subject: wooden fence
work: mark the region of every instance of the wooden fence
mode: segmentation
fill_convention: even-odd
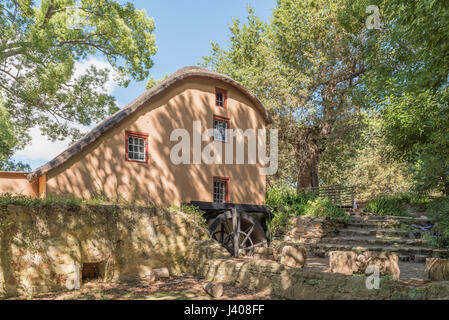
[[[320,197],[327,198],[335,204],[341,207],[348,208],[353,208],[354,204],[355,196],[355,187],[351,186],[351,187],[335,185],[333,186],[327,186],[311,188],[304,189],[305,191],[313,193]]]

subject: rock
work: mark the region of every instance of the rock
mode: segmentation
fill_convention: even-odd
[[[290,224],[284,232],[285,234],[284,241],[289,241],[297,243],[307,243],[320,241],[319,240],[324,237],[330,237],[334,236],[338,234],[338,230],[344,226],[344,222],[337,219],[333,219],[328,217],[323,219],[321,218],[316,218],[309,216],[297,216],[295,217],[290,217]]]
[[[254,259],[271,260],[275,260],[274,248],[257,247],[254,249],[254,253],[253,257]]]
[[[207,282],[203,287],[206,293],[215,298],[218,298],[222,296],[223,294],[223,286],[221,283],[217,283]]]
[[[280,263],[290,267],[301,268],[303,268],[306,264],[306,257],[307,257],[305,248],[301,247],[288,246],[284,246],[282,249],[280,256]]]
[[[426,260],[427,256],[425,255],[418,255],[418,254],[414,256],[414,261],[418,263],[422,263],[426,262]]]
[[[390,252],[365,252],[358,256],[358,261],[360,265],[360,272],[364,273],[366,269],[370,266],[375,266],[379,268],[380,275],[390,275],[393,279],[398,280],[400,276],[399,259],[398,255],[394,253]]]
[[[329,254],[329,267],[330,265],[329,271],[333,273],[340,273],[348,275],[353,275],[351,274],[356,273],[359,271],[359,267],[357,264],[357,253],[350,251],[344,252],[346,251],[330,251]]]
[[[426,261],[426,265],[424,277],[424,281],[428,282],[433,281],[449,281],[449,259],[433,258],[427,258]]]
[[[156,278],[160,279],[165,278],[169,278],[170,276],[170,274],[168,268],[157,268],[159,269],[154,269],[152,270]]]
[[[329,270],[330,272],[346,274],[347,275],[351,275],[355,273],[360,273],[364,274],[369,266],[375,266],[379,268],[380,275],[390,275],[394,279],[398,280],[400,276],[399,262],[399,258],[395,253],[387,252],[366,252],[359,254],[351,251],[333,251],[329,253],[329,262],[330,266]]]

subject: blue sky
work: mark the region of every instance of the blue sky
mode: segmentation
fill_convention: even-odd
[[[222,1],[212,0],[196,0],[190,1],[178,0],[138,1],[131,1],[137,9],[146,9],[147,15],[154,18],[156,26],[155,34],[158,51],[153,58],[154,66],[150,71],[150,75],[157,79],[162,78],[166,73],[171,74],[184,66],[195,65],[202,61],[202,57],[210,54],[211,41],[217,42],[224,47],[228,44],[229,28],[235,18],[243,22],[246,20],[248,4],[254,8],[258,16],[263,20],[268,21],[276,4],[276,0],[226,0]],[[33,142],[23,150],[18,151],[13,159],[27,163],[34,169],[50,160],[65,149],[68,145],[68,141],[61,141],[53,143],[42,137],[37,129],[31,131]],[[116,97],[119,106],[123,107],[145,91],[146,81],[138,82],[133,81],[127,88],[118,87],[113,82],[109,86],[109,92]],[[100,64],[101,57],[97,56],[88,61],[91,63]],[[81,68],[85,64],[80,64]]]

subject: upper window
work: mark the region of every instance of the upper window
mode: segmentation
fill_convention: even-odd
[[[218,203],[226,203],[229,201],[228,186],[229,180],[228,178],[214,177],[213,194],[213,202]]]
[[[227,129],[229,129],[230,123],[229,125],[230,120],[228,119],[223,118],[215,116],[214,117],[214,140],[219,141],[226,142],[228,141],[227,136]]]
[[[129,161],[147,163],[148,161],[148,136],[147,134],[131,132],[126,130],[126,160]]]
[[[219,88],[216,88],[216,106],[224,108],[228,107],[227,106],[227,91]]]

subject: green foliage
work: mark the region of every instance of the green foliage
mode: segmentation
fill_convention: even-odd
[[[149,89],[155,86],[165,80],[170,76],[166,73],[164,77],[156,80],[153,76],[150,78],[146,85],[146,89]]]
[[[407,215],[408,210],[405,208],[410,207],[409,211],[410,210],[421,209],[425,206],[433,201],[432,198],[422,194],[416,193],[404,192],[406,193],[393,193],[388,195],[384,195],[371,199],[368,203],[366,209],[372,213],[379,215],[384,215],[403,216]]]
[[[8,148],[0,148],[0,157],[8,157],[13,147],[18,147],[29,139],[27,130],[38,125],[44,134],[53,140],[69,137],[78,138],[81,132],[75,124],[88,125],[103,119],[105,115],[113,113],[118,109],[114,98],[106,93],[105,84],[114,76],[114,80],[125,87],[132,78],[140,81],[146,78],[154,62],[150,59],[156,51],[153,19],[148,18],[144,10],[136,10],[132,3],[109,0],[52,0],[30,1],[0,0],[0,96],[14,126],[9,132],[20,138],[20,142],[9,143]],[[114,69],[113,76],[108,68],[90,67],[84,75],[75,75],[75,64],[93,55],[102,55]],[[0,119],[0,127],[5,123],[3,110]]]
[[[442,248],[449,248],[449,198],[440,198],[430,202],[427,206],[427,215],[431,220],[432,224],[432,228],[434,243],[438,246]]]
[[[449,7],[447,1],[354,0],[347,0],[345,9],[342,13],[348,21],[355,21],[362,26],[367,16],[365,10],[368,5],[376,5],[380,8],[381,30],[366,30],[365,34],[366,40],[364,48],[364,62],[368,70],[363,77],[364,84],[359,92],[365,103],[381,113],[385,126],[382,133],[386,141],[391,147],[390,158],[398,164],[406,162],[414,183],[414,190],[421,192],[430,192],[439,191],[449,195],[449,156],[447,152],[449,137],[448,105],[449,99],[448,89],[449,63],[447,35],[449,31]],[[349,33],[355,25],[348,22],[346,27]]]
[[[445,88],[435,93],[428,91],[420,93],[407,94],[401,97],[392,97],[389,103],[383,110],[383,115],[385,119],[385,136],[394,148],[396,157],[404,159],[408,163],[415,182],[415,189],[420,192],[440,191],[449,196],[449,154],[446,150],[449,150],[449,90]]]
[[[379,215],[403,216],[406,214],[404,208],[403,209],[404,201],[400,198],[392,196],[381,196],[370,201],[367,205],[366,210],[374,214]]]
[[[319,197],[313,201],[309,200],[305,208],[304,214],[315,217],[327,217],[338,218],[345,217],[349,218],[349,216],[345,214],[343,209],[339,207],[332,203],[329,199]]]
[[[383,118],[379,116],[374,112],[360,112],[362,126],[357,135],[353,135],[347,144],[338,144],[330,146],[321,156],[320,169],[320,177],[325,185],[343,185],[356,186],[355,191],[355,198],[360,201],[378,197],[384,194],[391,193],[396,194],[411,189],[413,185],[413,181],[411,175],[408,171],[407,163],[396,159],[390,159],[395,155],[393,147],[387,143],[383,129],[385,125]]]
[[[192,205],[185,204],[180,207],[176,206],[171,206],[167,209],[173,211],[181,211],[187,214],[192,216],[198,223],[204,225],[206,224],[206,220],[204,216],[205,213],[197,207]]]
[[[128,202],[122,199],[115,201],[109,199],[103,195],[99,194],[97,197],[93,197],[89,199],[83,199],[73,196],[75,195],[57,196],[52,194],[48,194],[46,198],[42,199],[19,195],[13,195],[6,193],[0,195],[0,206],[2,207],[10,205],[19,205],[33,207],[37,208],[53,204],[64,204],[68,206],[93,205],[97,205],[99,206],[104,205],[123,206],[127,206],[134,207],[132,206],[145,207],[153,207],[152,205],[148,205],[138,204],[132,202]]]
[[[307,215],[315,217],[332,217],[336,218],[340,217],[344,218],[348,216],[344,214],[344,210],[335,205],[327,199],[319,198],[314,193],[301,192],[299,193],[292,188],[284,187],[286,188],[271,188],[267,190],[266,205],[270,208],[272,215],[272,227],[275,232],[281,228],[288,226],[289,220],[291,216]]]
[[[346,32],[338,19],[338,13],[341,6],[341,2],[324,0],[309,1],[278,0],[271,23],[264,23],[255,14],[254,10],[249,7],[247,22],[242,24],[237,19],[230,28],[229,49],[223,49],[216,43],[212,43],[212,55],[204,58],[204,66],[228,75],[241,82],[257,96],[268,110],[273,119],[275,127],[279,129],[279,172],[273,177],[267,177],[273,187],[287,184],[306,187],[312,184],[318,184],[318,164],[320,154],[330,146],[343,144],[352,138],[350,132],[357,129],[357,117],[352,116],[359,107],[352,102],[350,91],[358,85],[359,76],[364,72],[357,35]]]

